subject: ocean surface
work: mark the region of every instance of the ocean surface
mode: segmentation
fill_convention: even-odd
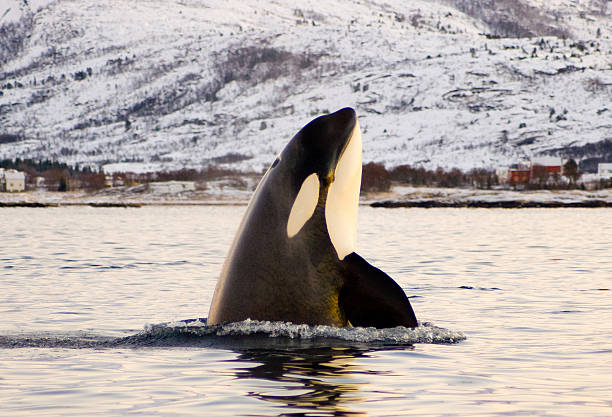
[[[612,209],[360,209],[357,253],[392,276],[406,292],[422,325],[417,329],[347,329],[249,321],[219,327],[205,324],[214,287],[227,251],[245,206],[125,208],[64,207],[42,209],[0,208],[0,416],[277,416],[406,416],[612,416]]]

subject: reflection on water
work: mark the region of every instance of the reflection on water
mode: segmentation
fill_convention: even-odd
[[[236,377],[243,379],[257,379],[274,382],[273,387],[264,387],[260,390],[247,393],[249,396],[284,407],[304,409],[303,413],[282,414],[295,416],[302,415],[331,415],[367,415],[353,409],[354,405],[365,401],[360,392],[360,387],[366,383],[358,379],[360,375],[377,374],[377,371],[368,371],[353,363],[356,358],[367,355],[367,351],[348,347],[322,347],[313,349],[284,351],[252,350],[241,351],[236,361],[258,364],[252,367],[235,368]]]

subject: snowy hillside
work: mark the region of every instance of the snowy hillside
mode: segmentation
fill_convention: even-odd
[[[612,156],[612,19],[605,0],[517,0],[359,1],[340,0],[326,4],[317,1],[233,0],[222,2],[199,0],[28,0],[0,0],[0,158],[49,158],[73,164],[104,165],[106,169],[143,171],[222,164],[257,172],[266,167],[298,129],[315,116],[347,106],[357,109],[364,137],[364,161],[383,162],[389,166],[407,163],[428,167],[492,167],[547,154],[584,158]]]

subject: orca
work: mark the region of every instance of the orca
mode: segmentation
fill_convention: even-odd
[[[355,252],[357,232],[357,220],[362,168],[362,141],[357,115],[350,107],[316,118],[301,129],[290,141],[270,166],[255,190],[230,249],[214,292],[207,323],[213,324],[246,320],[277,321],[314,325],[375,327],[380,328],[401,326],[417,328],[418,322],[408,299],[401,287],[387,274],[371,265]]]

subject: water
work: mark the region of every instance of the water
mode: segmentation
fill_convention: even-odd
[[[258,416],[281,415],[366,415],[471,416],[480,415],[611,416],[612,408],[612,210],[604,209],[393,209],[361,208],[358,244],[360,255],[395,278],[409,295],[418,319],[428,324],[416,332],[401,330],[336,329],[253,322],[213,329],[202,321],[184,321],[206,317],[216,279],[244,207],[148,207],[133,209],[69,208],[0,210],[0,416],[141,415],[241,415]]]

